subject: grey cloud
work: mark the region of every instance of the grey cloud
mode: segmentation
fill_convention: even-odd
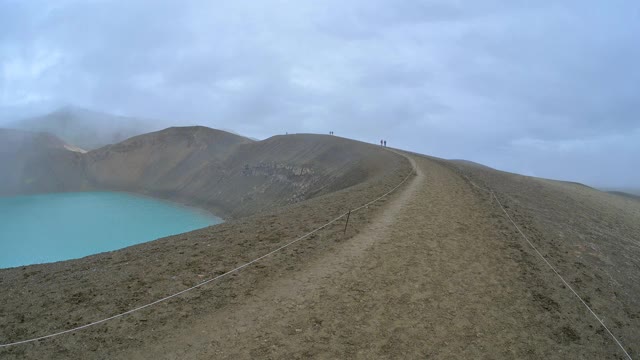
[[[287,132],[330,132],[372,142],[385,136],[393,145],[448,158],[466,158],[508,170],[606,185],[613,182],[632,187],[640,183],[640,171],[627,165],[638,152],[639,134],[640,48],[634,44],[640,36],[640,5],[631,1],[469,1],[349,1],[285,2],[276,0],[245,3],[234,1],[6,1],[0,2],[0,116],[6,119],[68,104],[139,117],[164,119],[181,124],[201,123],[258,137]],[[588,166],[595,161],[601,161],[607,172]]]

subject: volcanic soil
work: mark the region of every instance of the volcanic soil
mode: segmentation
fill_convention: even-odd
[[[0,284],[3,290],[0,312],[2,342],[16,341],[78,326],[127,310],[181,290],[254,259],[356,207],[380,196],[410,176],[393,194],[351,215],[345,235],[343,218],[315,234],[229,276],[162,303],[86,329],[42,341],[0,349],[1,358],[150,358],[173,359],[196,358],[547,358],[624,358],[624,353],[578,299],[528,245],[487,190],[492,191],[531,240],[603,320],[632,356],[640,354],[640,278],[640,202],[573,184],[523,177],[469,164],[403,153],[409,161],[399,160],[394,171],[358,185],[312,199],[212,227],[81,260],[0,271]]]

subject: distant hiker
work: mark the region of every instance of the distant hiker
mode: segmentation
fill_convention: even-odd
[[[384,147],[388,146],[387,145],[387,141],[385,139],[384,141]]]
[[[382,140],[380,140],[380,145],[383,146],[384,141]]]

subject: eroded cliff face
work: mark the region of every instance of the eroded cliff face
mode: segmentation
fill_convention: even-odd
[[[327,181],[325,177],[317,175],[313,168],[301,166],[294,166],[281,163],[264,163],[262,162],[252,166],[246,164],[242,172],[242,176],[260,178],[264,179],[259,187],[248,193],[248,197],[253,193],[264,193],[268,192],[270,188],[281,185],[289,189],[290,195],[286,198],[282,200],[287,203],[294,203],[306,199],[311,190],[316,188],[321,184]]]
[[[263,175],[277,177],[283,180],[296,177],[301,177],[306,175],[311,176],[314,174],[314,170],[309,167],[294,166],[281,163],[265,163],[261,162],[253,166],[246,164],[242,175],[249,176],[259,176]]]
[[[36,173],[38,181],[28,186],[15,186],[5,189],[4,194],[64,191],[106,190],[135,192],[180,202],[206,209],[224,218],[235,218],[254,214],[261,211],[298,202],[352,186],[394,170],[404,158],[375,146],[336,137],[320,135],[298,135],[278,136],[262,141],[255,141],[225,132],[203,127],[186,127],[168,129],[135,137],[118,144],[108,146],[86,153],[70,151],[61,145],[50,148],[33,147],[31,156],[12,159],[12,167],[31,170],[16,172],[12,182],[28,182]],[[5,173],[0,180],[9,178]]]

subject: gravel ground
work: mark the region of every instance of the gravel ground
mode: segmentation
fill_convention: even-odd
[[[477,187],[492,189],[514,219],[547,258],[605,321],[634,357],[640,352],[639,273],[640,205],[636,202],[579,185],[517,176],[465,163],[408,155],[417,173],[391,196],[351,216],[346,235],[343,221],[231,276],[164,303],[85,330],[36,343],[0,350],[1,358],[152,358],[173,359],[196,358],[559,358],[623,358],[623,353],[582,305],[530,248],[489,195]],[[383,194],[407,176],[412,166],[401,160],[387,174],[343,190],[277,210],[114,252],[68,262],[1,271],[0,339],[18,340],[76,326],[123,311],[188,287],[259,256],[324,223],[343,212]]]

